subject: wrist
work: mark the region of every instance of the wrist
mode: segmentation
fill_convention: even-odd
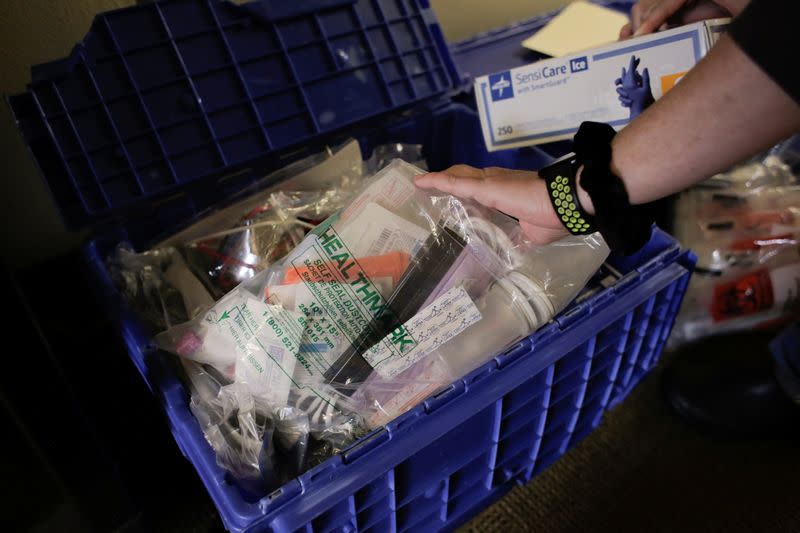
[[[576,177],[577,186],[578,184],[577,191],[578,199],[582,207],[587,213],[591,215],[595,215],[595,211],[593,203],[591,198],[585,190],[581,185],[581,177],[583,170],[583,166],[581,166],[578,171]]]
[[[627,254],[639,249],[649,238],[653,217],[651,208],[644,206],[631,206],[625,184],[618,174],[618,165],[612,163],[618,159],[613,152],[612,142],[617,136],[611,125],[584,121],[574,137],[574,154],[564,158],[540,170],[539,175],[546,181],[546,192],[563,226],[573,235],[581,235],[599,231],[612,248]]]

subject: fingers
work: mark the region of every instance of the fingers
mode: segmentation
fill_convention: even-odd
[[[621,80],[622,84],[624,84],[624,82],[627,78],[627,72],[624,66],[622,69],[622,73]]]
[[[632,103],[632,99],[625,97],[620,97],[618,98],[623,107],[631,107]]]
[[[643,71],[642,87],[650,87],[650,79],[649,70],[650,69],[646,68]]]
[[[687,0],[663,0],[653,5],[652,5],[648,11],[641,16],[640,24],[635,28],[634,37],[654,32],[658,28],[663,24],[682,7],[687,3]]]
[[[495,168],[481,169],[459,165],[443,172],[425,174],[414,178],[416,185],[426,189],[435,189],[464,198],[473,199],[490,208],[497,209],[519,219],[521,228],[528,239],[538,244],[548,243],[563,237],[567,234],[550,202],[545,182],[534,172]],[[477,171],[484,177],[474,177]]]
[[[628,98],[628,91],[625,89],[621,87],[617,87],[616,90],[616,91],[620,97]]]
[[[492,168],[483,170],[475,169],[468,171],[472,176],[457,175],[452,173],[451,168],[447,171],[431,173],[415,177],[414,182],[420,188],[437,190],[464,198],[472,199],[490,208],[496,209],[522,220],[528,220],[535,223],[559,222],[549,201],[543,180],[538,179],[538,175],[534,172]],[[483,176],[474,176],[474,170],[478,170]]]
[[[459,164],[457,165],[453,165],[442,172],[451,176],[459,177],[472,178],[479,178],[483,177],[483,170],[478,168],[463,164]]]
[[[569,235],[568,231],[564,227],[560,225],[557,227],[546,227],[529,223],[525,221],[520,221],[520,226],[526,238],[535,244],[542,245],[551,243]]]
[[[628,21],[620,30],[618,40],[624,40],[630,38],[633,34],[633,30],[632,23]]]
[[[616,84],[614,85],[622,85],[622,78],[617,78],[614,83]]]
[[[635,36],[635,32],[641,24],[642,19],[643,15],[643,10],[640,3],[638,2],[631,8],[631,24]]]

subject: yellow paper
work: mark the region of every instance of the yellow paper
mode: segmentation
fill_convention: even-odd
[[[617,40],[622,26],[628,22],[627,16],[617,11],[581,0],[572,2],[555,17],[542,29],[522,43],[524,47],[555,57],[561,56],[609,43]]]

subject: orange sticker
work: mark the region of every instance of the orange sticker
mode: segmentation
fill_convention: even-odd
[[[681,72],[664,76],[661,77],[661,82],[662,96],[670,90],[686,75],[688,71]]]

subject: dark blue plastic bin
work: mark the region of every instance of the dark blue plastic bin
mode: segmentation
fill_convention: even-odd
[[[135,365],[162,404],[177,445],[197,470],[229,531],[429,531],[454,528],[518,483],[526,483],[599,425],[604,411],[623,399],[659,359],[687,286],[695,258],[657,228],[647,246],[636,255],[611,261],[623,276],[616,284],[567,309],[555,321],[397,419],[269,495],[247,494],[222,471],[188,407],[188,398],[171,357],[151,349],[150,333],[123,303],[110,278],[105,259],[121,240],[143,247],[256,181],[264,173],[330,142],[353,135],[366,152],[381,142],[421,142],[433,170],[457,163],[537,169],[563,150],[565,145],[487,153],[477,117],[456,65],[473,76],[513,65],[509,43],[541,26],[547,17],[485,36],[456,47],[455,62],[425,1],[317,0],[306,2],[258,1],[239,6],[217,0],[167,0],[98,16],[86,38],[68,58],[34,68],[30,90],[9,100],[19,127],[69,224],[103,226],[85,250],[99,293],[120,330]]]

